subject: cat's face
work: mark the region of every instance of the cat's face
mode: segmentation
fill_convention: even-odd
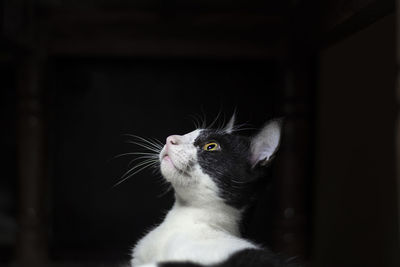
[[[169,136],[159,156],[161,172],[166,180],[170,182],[174,188],[177,196],[184,201],[203,202],[221,200],[232,206],[239,208],[245,206],[253,190],[252,185],[263,173],[260,166],[268,163],[278,146],[280,135],[280,123],[274,121],[266,125],[254,138],[245,137],[233,134],[231,126],[223,130],[199,129],[184,135],[175,135]]]

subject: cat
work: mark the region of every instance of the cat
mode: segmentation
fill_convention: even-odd
[[[150,159],[150,164],[157,162],[162,175],[167,182],[171,184],[175,195],[175,203],[161,224],[148,233],[134,246],[130,263],[131,267],[215,266],[213,267],[246,266],[260,267],[265,266],[297,266],[271,252],[267,249],[241,237],[239,229],[244,211],[254,201],[259,184],[265,178],[266,168],[274,157],[280,144],[282,127],[282,121],[278,119],[272,120],[265,124],[254,137],[248,137],[237,135],[235,129],[235,114],[226,125],[218,129],[197,129],[184,135],[172,135],[167,138],[165,145],[159,146],[145,139],[141,139],[146,147],[156,154],[157,159]]]

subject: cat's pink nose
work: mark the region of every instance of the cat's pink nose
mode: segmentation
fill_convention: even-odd
[[[172,136],[168,136],[166,140],[166,144],[177,145],[180,143],[180,136],[178,135],[170,135]]]

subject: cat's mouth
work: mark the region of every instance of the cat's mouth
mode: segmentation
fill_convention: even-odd
[[[190,176],[188,172],[188,169],[184,169],[180,168],[179,159],[177,163],[175,163],[171,156],[169,154],[168,148],[166,147],[164,147],[160,154],[160,160],[161,164],[165,164],[165,166],[170,166],[167,168],[171,168],[171,167],[177,171],[177,172],[186,176]]]
[[[162,162],[164,161],[171,166],[177,171],[180,173],[187,174],[186,171],[185,171],[181,169],[174,163],[172,159],[168,154],[169,153],[165,152],[161,155]]]
[[[165,160],[169,162],[173,165],[174,165],[172,160],[169,155],[164,155],[163,158],[163,160]]]
[[[161,154],[161,161],[166,161],[170,163],[170,164],[176,168],[176,167],[171,158],[168,154],[167,150],[163,150]]]

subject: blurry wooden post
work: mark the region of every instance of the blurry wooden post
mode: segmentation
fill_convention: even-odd
[[[312,177],[313,173],[312,166],[314,123],[314,100],[316,80],[315,70],[317,47],[316,43],[318,18],[314,11],[318,3],[311,0],[307,5],[300,7],[293,16],[291,23],[291,35],[288,57],[284,63],[285,83],[281,96],[283,105],[281,113],[285,115],[285,120],[282,145],[279,156],[280,159],[276,161],[276,196],[278,205],[275,217],[275,227],[276,231],[274,241],[275,250],[294,257],[298,257],[303,261],[308,261],[310,256],[311,226],[311,211]]]
[[[397,113],[396,128],[395,126],[396,132],[396,141],[395,139],[396,147],[396,161],[397,171],[396,169],[397,175],[397,186],[398,208],[398,220],[399,222],[398,231],[400,235],[400,1],[400,0],[396,0],[396,8],[395,12],[396,18],[396,48],[396,88],[395,90],[397,103]],[[400,243],[400,236],[399,234],[398,239]]]
[[[313,125],[312,124],[312,109],[311,96],[312,88],[310,79],[311,65],[310,59],[304,59],[303,63],[296,65],[292,65],[286,72],[286,85],[283,94],[283,112],[285,119],[283,140],[279,156],[280,159],[276,162],[277,168],[276,193],[278,204],[276,215],[275,228],[277,231],[275,234],[275,249],[290,256],[300,257],[303,260],[307,260],[309,252],[309,229],[308,225],[310,222],[308,206],[308,200],[310,192],[310,182],[312,177],[311,164],[312,143],[311,140]]]
[[[28,55],[22,60],[20,68],[20,74],[18,78],[18,117],[18,164],[19,186],[19,225],[17,249],[16,255],[19,266],[43,266],[47,257],[47,246],[45,220],[45,190],[46,186],[45,175],[45,146],[44,133],[45,129],[44,125],[41,84],[40,83],[42,73],[41,60],[34,54]]]
[[[9,16],[10,38],[18,48],[18,73],[17,77],[18,105],[17,143],[18,147],[17,153],[18,157],[18,192],[19,200],[18,229],[16,253],[17,266],[44,266],[47,259],[47,233],[45,221],[46,172],[45,167],[45,133],[43,109],[43,95],[42,82],[44,57],[42,51],[35,16],[35,0],[20,0],[14,2],[10,1],[10,7],[17,18]],[[20,26],[14,29],[14,24]]]

